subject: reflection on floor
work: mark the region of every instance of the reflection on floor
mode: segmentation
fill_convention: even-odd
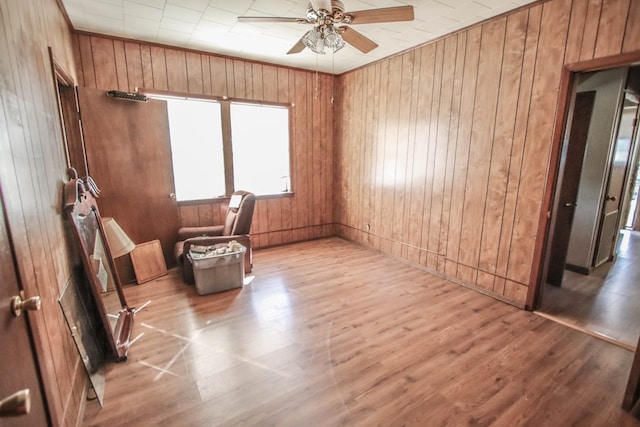
[[[607,263],[588,276],[565,270],[562,287],[546,285],[543,295],[543,301],[539,313],[563,323],[609,339],[626,348],[635,349],[640,333],[640,232],[622,231],[623,235],[620,241],[617,260],[614,264]]]

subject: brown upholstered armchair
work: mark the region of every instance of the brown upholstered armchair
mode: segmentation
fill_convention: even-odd
[[[252,253],[250,231],[256,198],[254,194],[246,191],[237,191],[232,194],[227,210],[225,224],[221,225],[193,227],[184,227],[179,229],[178,234],[179,241],[175,245],[174,252],[178,268],[182,273],[186,283],[194,283],[193,267],[186,257],[192,245],[201,245],[205,246],[228,242],[234,240],[246,247],[244,263],[245,274],[251,272],[252,266]]]

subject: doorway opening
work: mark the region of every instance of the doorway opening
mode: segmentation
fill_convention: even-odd
[[[631,350],[635,349],[640,331],[640,232],[633,229],[633,225],[637,217],[638,169],[639,150],[637,124],[640,111],[640,66],[631,66],[574,74],[568,113],[553,206],[553,214],[548,241],[537,313]]]

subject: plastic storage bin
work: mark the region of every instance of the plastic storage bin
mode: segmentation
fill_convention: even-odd
[[[190,254],[189,259],[193,265],[196,290],[199,295],[205,295],[241,287],[243,286],[244,278],[244,253],[246,249],[243,250],[219,255],[212,254],[201,257],[195,257]]]

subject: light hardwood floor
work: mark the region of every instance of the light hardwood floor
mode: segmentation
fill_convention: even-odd
[[[539,312],[548,317],[579,329],[601,336],[626,348],[635,349],[640,333],[640,232],[624,231],[620,243],[616,262],[604,265],[588,276],[565,270],[562,287],[546,285],[544,290],[542,303]]]
[[[134,335],[143,334],[130,348],[128,361],[107,366],[105,404],[101,411],[94,401],[87,408],[84,425],[106,426],[127,425],[207,426],[220,425],[299,426],[492,425],[497,426],[640,425],[640,420],[620,409],[633,354],[629,351],[434,276],[383,255],[337,238],[332,238],[256,251],[253,282],[241,289],[199,297],[193,287],[182,284],[175,273],[125,290],[130,304],[138,307],[150,299],[152,303],[136,315]]]

